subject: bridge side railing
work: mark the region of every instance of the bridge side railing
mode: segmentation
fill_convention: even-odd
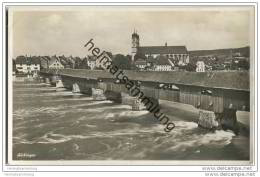
[[[145,96],[169,101],[178,102],[191,105],[195,107],[200,109],[213,111],[217,113],[221,113],[225,108],[230,109],[234,109],[244,111],[250,111],[250,93],[248,90],[244,90],[224,88],[218,88],[204,87],[200,86],[175,83],[169,83],[147,82],[135,80],[135,82],[141,82],[140,89],[145,95]],[[129,93],[128,89],[125,86],[125,84],[119,83],[115,83],[116,79],[106,78],[92,78],[75,76],[66,74],[62,74],[56,71],[54,73],[59,75],[70,84],[65,84],[69,89],[72,82],[78,82],[85,87],[94,88],[100,88],[105,90],[109,90],[115,92],[120,92]],[[53,75],[53,72],[42,72],[41,74],[47,77]],[[169,85],[172,87],[160,87],[160,85]]]

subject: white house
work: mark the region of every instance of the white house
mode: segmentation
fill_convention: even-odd
[[[172,66],[168,59],[164,56],[163,55],[159,55],[161,56],[156,57],[156,61],[154,65],[154,70],[157,71],[170,71],[172,70]]]
[[[145,60],[143,59],[137,59],[135,62],[136,68],[137,66],[140,70],[144,70],[146,68],[147,64]]]
[[[58,57],[54,56],[52,56],[49,62],[49,68],[52,69],[64,69],[64,65],[63,65]]]
[[[87,62],[87,63],[91,70],[94,70],[97,66],[97,61],[95,60],[97,60],[95,56],[89,56]]]
[[[155,67],[155,71],[171,71],[172,69],[173,68],[169,65],[156,65]]]
[[[39,58],[35,57],[18,56],[15,63],[16,63],[16,70],[21,73],[30,74],[32,74],[36,72],[40,71],[40,62]]]
[[[202,61],[197,61],[196,65],[197,67],[196,68],[196,72],[205,72],[205,63]]]

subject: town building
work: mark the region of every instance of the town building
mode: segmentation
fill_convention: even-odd
[[[33,74],[40,71],[40,60],[39,58],[34,56],[35,57],[20,56],[19,55],[16,59],[15,63],[16,69],[18,72],[28,74]]]
[[[140,70],[144,70],[147,66],[147,64],[145,60],[140,58],[136,60],[135,63],[136,67],[140,69]]]
[[[156,59],[150,56],[149,56],[146,61],[147,61],[147,68],[150,70],[152,70],[156,62]]]
[[[64,67],[65,68],[74,68],[75,62],[72,56],[68,57],[66,57],[63,55],[64,56],[60,56],[58,57],[60,62]]]
[[[89,56],[87,62],[87,63],[91,70],[94,70],[96,68],[96,64],[97,60],[96,62],[97,58],[98,57],[93,56]]]
[[[197,61],[196,66],[196,72],[205,72],[205,63],[202,61]]]
[[[64,69],[64,65],[61,63],[60,59],[56,56],[52,56],[49,62],[49,69]]]
[[[160,55],[156,57],[156,63],[154,65],[154,70],[157,71],[171,71],[173,67],[169,61],[168,58],[162,55]]]
[[[49,56],[43,56],[41,57],[40,58],[40,68],[43,69],[48,69],[49,68],[49,64],[50,58]]]
[[[173,66],[174,64],[175,63],[183,66],[189,63],[189,54],[187,50],[186,46],[168,46],[166,42],[164,46],[140,46],[140,40],[139,36],[135,30],[134,33],[132,35],[132,61],[134,62],[136,58],[136,56],[145,56],[147,60],[149,57],[156,58],[160,56],[163,56],[169,59],[170,65]]]
[[[85,63],[84,59],[85,60],[87,60],[87,66],[83,66],[86,68],[90,68],[92,70],[97,69],[101,69],[102,67],[102,63],[100,63],[100,60],[98,60],[97,56],[95,56],[91,55],[93,56],[88,56],[88,58],[83,59],[84,62]],[[109,52],[104,51],[104,54],[101,56],[106,56],[107,58],[111,58],[111,60],[114,56]]]

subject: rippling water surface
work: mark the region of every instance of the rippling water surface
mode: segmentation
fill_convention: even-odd
[[[205,130],[197,126],[197,124],[186,118],[199,116],[194,112],[184,111],[175,103],[172,107],[164,108],[165,111],[172,114],[171,118],[177,126],[169,133],[164,132],[164,126],[160,125],[148,111],[132,111],[129,105],[116,104],[110,101],[93,101],[91,97],[79,94],[74,94],[69,91],[62,91],[56,92],[55,88],[41,83],[34,83],[14,82],[13,121],[13,159],[18,160],[123,160],[219,160],[249,160],[249,137],[241,135],[236,136],[233,132],[220,130],[214,131]]]

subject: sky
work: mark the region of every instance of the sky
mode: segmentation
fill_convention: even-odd
[[[9,17],[10,21],[9,26],[10,31],[9,36],[13,57],[20,55],[54,55],[77,56],[84,57],[90,53],[83,46],[92,38],[95,46],[103,50],[112,52],[114,54],[120,53],[125,55],[131,53],[131,35],[135,28],[140,37],[140,46],[159,46],[164,45],[166,41],[168,46],[185,45],[188,50],[204,50],[209,49],[232,48],[249,46],[250,42],[250,33],[252,36],[252,9],[248,8],[232,8],[216,7],[212,8],[206,7],[201,8],[191,7],[189,8],[175,7],[91,7],[41,8],[29,7],[22,9],[13,7],[9,12]]]

